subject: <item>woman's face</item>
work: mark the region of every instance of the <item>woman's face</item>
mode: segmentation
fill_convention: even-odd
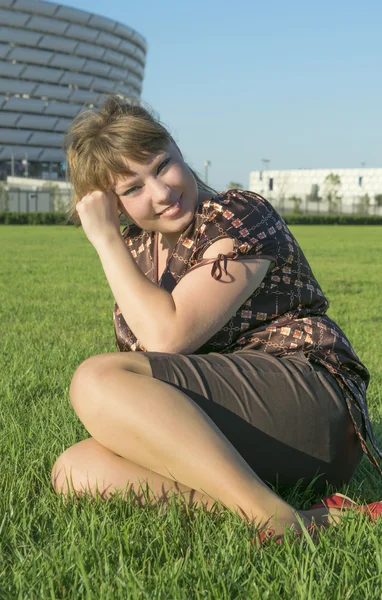
[[[164,234],[178,233],[184,230],[192,220],[199,201],[199,192],[195,178],[183,159],[175,144],[171,142],[167,149],[157,155],[146,163],[142,164],[129,160],[127,167],[136,174],[128,177],[120,176],[115,184],[114,191],[119,197],[125,213],[141,228],[147,231],[158,231]]]

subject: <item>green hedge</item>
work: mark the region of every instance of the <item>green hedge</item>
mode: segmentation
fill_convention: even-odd
[[[329,225],[382,225],[382,216],[371,215],[321,214],[288,214],[282,216],[287,224],[295,225],[297,224],[314,225],[322,224]],[[43,224],[64,225],[72,225],[72,222],[67,222],[67,216],[63,213],[20,213],[4,212],[0,214],[0,224],[20,224],[39,225]]]
[[[54,213],[44,212],[24,213],[0,212],[0,224],[9,224],[32,225],[69,225],[73,223],[67,222],[67,216],[63,213]]]

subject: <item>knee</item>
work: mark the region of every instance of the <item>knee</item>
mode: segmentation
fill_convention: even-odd
[[[54,489],[58,494],[69,495],[69,491],[73,491],[73,468],[74,466],[73,447],[70,447],[61,454],[54,463],[51,474],[51,482]]]
[[[70,386],[69,392],[71,403],[75,409],[78,404],[79,400],[85,398],[89,393],[91,394],[94,387],[99,388],[100,384],[105,380],[107,375],[110,371],[111,362],[110,355],[106,354],[101,354],[90,357],[80,364],[73,375]]]
[[[51,482],[54,489],[58,494],[62,494],[68,496],[73,493],[77,495],[84,492],[83,481],[87,479],[87,471],[91,465],[97,462],[99,451],[99,445],[94,438],[87,438],[69,447],[58,457],[53,466],[51,473]]]

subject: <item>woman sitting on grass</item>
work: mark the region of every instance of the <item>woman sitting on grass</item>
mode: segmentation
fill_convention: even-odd
[[[69,448],[57,459],[51,476],[55,491],[66,494],[98,491],[104,498],[119,490],[144,502],[142,488],[149,484],[149,502],[167,501],[173,491],[189,504],[196,503],[210,510],[216,501],[258,526],[260,541],[272,537],[280,542],[286,527],[291,527],[301,540],[301,521],[314,537],[316,527],[326,527],[343,508],[357,505],[337,493],[308,511],[299,511],[287,504],[266,485],[294,486],[299,482],[321,493],[328,483],[338,487],[349,482],[364,452],[382,475],[377,461],[364,441],[368,435],[380,459],[382,455],[373,434],[365,401],[369,375],[342,330],[326,314],[329,305],[297,241],[275,209],[259,194],[235,189],[218,194],[203,183],[186,164],[176,144],[164,126],[137,103],[110,97],[103,107],[81,113],[73,122],[65,143],[74,195],[71,217],[79,222],[98,254],[115,300],[114,323],[118,352],[90,357],[76,369],[69,392],[73,408],[91,436]],[[375,519],[382,503],[357,508]],[[129,225],[120,233],[119,211],[128,218]]]

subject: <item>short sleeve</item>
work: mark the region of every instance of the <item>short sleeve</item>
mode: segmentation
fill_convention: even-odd
[[[225,257],[225,266],[228,258],[234,260],[239,258],[252,257],[265,258],[272,261],[273,267],[280,268],[293,261],[294,248],[292,235],[281,217],[269,202],[256,193],[239,190],[231,190],[204,203],[203,210],[203,222],[200,228],[197,247],[194,258],[196,263],[201,262],[205,251],[210,245],[219,239],[227,237],[232,238],[234,242],[234,252],[219,256],[220,261]],[[215,263],[215,271],[219,266]]]

